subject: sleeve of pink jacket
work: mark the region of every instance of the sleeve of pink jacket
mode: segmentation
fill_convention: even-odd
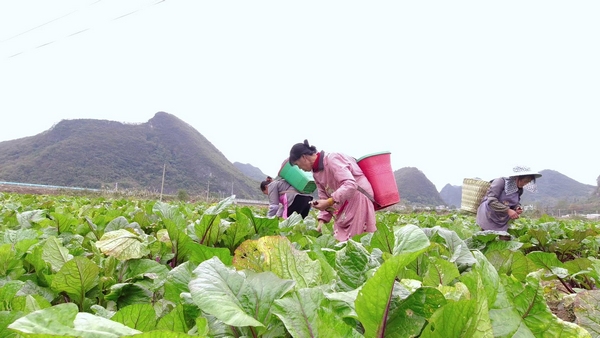
[[[356,193],[360,193],[357,189],[358,184],[355,178],[358,166],[355,160],[343,154],[337,153],[328,153],[324,160],[324,169],[322,173],[315,174],[320,178],[319,191],[319,198],[325,199],[330,196],[337,202],[336,209],[342,207],[345,201],[352,199]],[[318,217],[326,222],[330,221],[332,216],[328,211],[320,211]],[[367,180],[368,188],[370,191],[370,185]]]
[[[352,198],[355,193],[360,193],[357,189],[357,182],[354,175],[356,174],[354,166],[357,166],[355,160],[342,154],[334,153],[327,158],[328,162],[327,165],[330,169],[329,174],[333,176],[332,181],[337,182],[335,190],[331,195],[335,201],[341,203]]]

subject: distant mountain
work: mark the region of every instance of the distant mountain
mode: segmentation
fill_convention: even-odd
[[[460,208],[461,204],[462,194],[462,186],[457,186],[446,184],[440,192],[440,196],[447,206],[454,208]]]
[[[421,206],[437,206],[446,204],[441,197],[434,184],[419,170],[413,167],[407,167],[394,171],[394,175],[402,203],[407,204]]]
[[[268,175],[263,173],[260,169],[250,164],[243,164],[239,162],[234,162],[233,165],[245,175],[248,177],[260,182],[264,181]]]
[[[35,136],[0,142],[0,181],[6,181],[89,188],[132,189],[158,191],[164,186],[164,193],[174,193],[184,190],[191,195],[197,194],[223,197],[232,194],[242,198],[265,199],[258,186],[267,176],[251,164],[232,163],[194,128],[172,115],[164,112],[158,112],[147,123],[129,124],[105,120],[79,119],[61,121],[48,130]],[[552,170],[542,170],[543,177],[538,180],[538,194],[525,192],[522,199],[523,203],[554,207],[574,211],[600,209],[600,191],[598,187],[580,183]],[[402,203],[420,206],[433,206],[444,205],[460,207],[462,187],[447,185],[438,193],[433,183],[417,168],[405,167],[393,172]]]
[[[553,206],[560,202],[570,203],[587,201],[593,194],[596,189],[595,186],[580,183],[554,170],[543,170],[539,173],[544,175],[536,181],[538,189],[538,193],[530,193],[526,190],[521,198],[524,203],[548,205]]]
[[[148,122],[139,124],[125,124],[113,121],[86,119],[65,120],[61,121],[45,132],[34,136],[8,141],[0,142],[0,181],[6,181],[89,188],[113,187],[160,191],[165,168],[164,193],[175,193],[181,189],[191,194],[208,194],[215,197],[228,196],[232,193],[241,198],[262,197],[258,181],[245,176],[217,149],[195,129],[171,114],[159,111]]]

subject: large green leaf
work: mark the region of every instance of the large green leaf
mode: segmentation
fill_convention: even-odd
[[[461,276],[462,283],[456,283],[452,286],[448,286],[441,288],[449,300],[444,306],[442,302],[436,302],[442,306],[429,319],[428,325],[424,328],[422,337],[474,337],[482,338],[493,337],[494,334],[489,316],[488,298],[485,292],[484,282],[481,275],[481,271],[475,266],[471,271]]]
[[[390,258],[382,264],[372,277],[368,279],[358,294],[355,304],[358,317],[365,329],[365,335],[369,337],[386,337],[393,332],[387,332],[387,325],[393,318],[389,317],[390,311],[394,303],[394,292],[397,287],[396,282],[396,277],[401,269],[405,267],[417,257],[427,250],[430,243],[426,235],[416,226],[408,225],[395,230],[395,234],[397,238],[396,242],[395,251],[396,255]]]
[[[469,266],[475,264],[476,261],[465,242],[453,231],[436,226],[429,229],[427,228],[423,230],[433,242],[433,236],[438,236],[443,239],[448,250],[450,251],[451,255],[448,259],[449,261],[454,263],[458,266]]]
[[[308,223],[309,225],[311,219],[306,219],[306,224],[302,222],[305,221],[299,213],[293,212],[290,216],[278,223],[278,227],[283,231],[292,231],[291,236],[295,232],[299,232],[308,228],[309,228]],[[277,218],[271,218],[276,221],[280,220]]]
[[[317,286],[322,284],[321,276],[322,272],[320,262],[311,260],[307,253],[296,249],[290,241],[285,236],[266,236],[255,240],[248,240],[242,243],[234,253],[234,266],[239,269],[247,269],[258,272],[269,271],[274,273],[282,279],[293,279],[297,284],[297,288],[303,288]]]
[[[205,312],[211,314],[228,325],[262,327],[268,322],[271,315],[270,310],[274,300],[280,298],[294,287],[294,281],[281,279],[271,272],[255,273],[248,271],[237,271],[231,268],[227,268],[218,258],[212,258],[199,265],[194,271],[197,277],[190,281],[189,286],[193,301]]]
[[[171,266],[174,267],[188,260],[192,249],[193,241],[185,232],[181,226],[181,224],[176,221],[166,218],[162,220],[168,232],[168,236],[171,242],[174,251],[175,257],[171,263]]]
[[[198,338],[207,337],[203,335],[202,336],[198,335],[190,335],[186,333],[177,332],[173,332],[166,330],[154,330],[156,331],[147,332],[130,336],[132,338]]]
[[[543,272],[539,271],[528,276],[524,284],[515,279],[510,277],[502,276],[501,279],[509,295],[510,300],[526,326],[527,326],[534,336],[539,337],[591,337],[589,333],[584,329],[575,324],[561,320],[552,313],[547,304],[544,298],[544,292],[540,282],[541,276]]]
[[[12,230],[8,229],[3,232],[3,236],[0,237],[0,243],[4,244],[9,243],[14,245],[18,249],[22,252],[25,252],[30,246],[39,242],[39,236],[37,231],[33,229],[22,229]]]
[[[276,218],[256,217],[251,209],[247,207],[243,207],[238,213],[246,216],[251,222],[254,229],[254,233],[260,236],[266,236],[275,234],[279,232],[279,222]]]
[[[394,230],[395,241],[392,253],[395,255],[403,253],[412,252],[421,252],[431,244],[423,229],[411,224],[409,224],[404,226],[396,228]]]
[[[495,250],[486,252],[486,256],[489,261],[496,269],[499,274],[512,275],[520,281],[524,281],[527,275],[536,269],[536,268],[532,261],[528,258],[520,251],[505,250]]]
[[[423,284],[427,286],[431,286],[436,287],[440,285],[448,285],[460,276],[457,266],[453,263],[442,258],[433,256],[429,258],[430,262],[423,278]]]
[[[290,294],[283,298],[274,301],[273,309],[273,313],[279,317],[286,327],[289,333],[294,337],[319,337],[317,322],[319,320],[317,311],[321,305],[321,303],[325,298],[321,289],[315,288],[309,289],[301,289]]]
[[[79,222],[71,213],[61,212],[52,212],[50,214],[56,228],[59,234],[71,231],[71,229]]]
[[[214,246],[217,242],[222,232],[222,230],[220,226],[221,222],[220,214],[226,211],[229,206],[233,204],[235,200],[235,196],[231,196],[222,200],[218,203],[206,209],[202,215],[200,221],[194,225],[194,231],[200,244],[210,246]]]
[[[28,264],[33,267],[35,271],[35,275],[37,276],[39,285],[47,286],[50,284],[46,280],[45,276],[52,273],[51,267],[49,263],[45,261],[42,257],[44,249],[42,245],[37,245],[32,248],[26,255],[24,261]]]
[[[12,299],[11,303],[12,307],[12,311],[20,311],[24,313],[28,313],[36,311],[45,308],[51,307],[53,305],[40,295],[28,295],[24,296],[20,295]]]
[[[417,337],[427,322],[430,321],[436,310],[447,303],[442,293],[435,288],[425,287],[420,287],[413,292],[408,294],[407,298],[402,298],[410,290],[403,290],[401,285],[397,285],[398,290],[394,290],[394,298],[388,315],[387,328],[385,332],[385,337]]]
[[[12,244],[4,244],[0,246],[0,276],[10,276],[10,279],[18,279],[18,277],[24,273],[23,264],[20,254],[15,251]]]
[[[95,243],[96,247],[102,251],[106,255],[114,257],[122,261],[144,257],[150,253],[146,243],[144,243],[143,239],[127,230],[123,229],[116,230],[104,233],[100,240]]]
[[[232,261],[232,257],[229,249],[220,247],[211,247],[193,242],[189,242],[185,244],[186,251],[189,253],[188,261],[198,264],[213,257],[217,257],[223,262],[230,265]]]
[[[98,279],[99,267],[88,259],[84,257],[76,257],[65,263],[55,276],[51,286],[54,291],[67,293],[72,299],[78,303],[82,303],[86,293],[98,284]]]
[[[105,296],[105,300],[111,300],[116,302],[119,308],[139,303],[146,303],[151,302],[153,294],[151,291],[141,285],[137,284],[125,283],[120,283],[111,286],[110,293]]]
[[[320,288],[312,288],[308,289],[301,289],[287,295],[281,299],[275,300],[273,307],[273,313],[279,317],[292,337],[298,338],[311,337],[347,337],[358,336],[358,333],[326,304],[330,302],[324,297],[323,292]]]
[[[469,300],[462,300],[449,302],[440,309],[430,318],[430,322],[423,331],[420,337],[425,338],[469,337],[470,338],[490,338],[494,337],[487,317],[487,313],[478,312],[477,299],[471,299]],[[484,325],[480,322],[481,316],[484,316],[483,321]]]
[[[192,327],[189,325],[194,323],[190,320],[186,320],[186,315],[184,307],[180,303],[171,311],[166,315],[161,318],[157,324],[156,328],[158,329],[167,330],[175,332],[180,332],[184,333],[189,331]],[[196,312],[196,317],[198,315]]]
[[[42,297],[49,302],[53,301],[56,297],[56,293],[52,291],[49,287],[43,287],[37,284],[31,280],[27,280],[19,291],[19,295],[33,295]]]
[[[574,308],[574,312],[577,318],[577,323],[584,328],[594,337],[600,337],[600,290],[586,290],[577,294]]]
[[[530,259],[538,268],[544,269],[547,276],[555,275],[560,278],[564,278],[569,275],[568,271],[564,265],[557,257],[555,253],[535,251],[528,253],[526,257]]]
[[[63,246],[61,241],[56,238],[57,237],[52,236],[46,240],[43,246],[42,259],[51,265],[53,271],[59,271],[65,263],[73,258],[73,255],[70,254],[68,249]]]
[[[189,258],[191,245],[189,244],[194,242],[185,231],[186,225],[186,220],[181,212],[176,208],[178,207],[162,202],[158,202],[154,204],[152,211],[156,214],[160,215],[167,231],[169,240],[170,240],[173,251],[175,257],[171,260],[171,267],[174,267],[188,260]]]
[[[4,283],[0,288],[0,310],[11,310],[11,303],[14,298],[26,282],[16,280],[14,281],[9,281]]]
[[[223,234],[222,239],[223,244],[232,252],[234,251],[237,246],[254,233],[254,230],[252,226],[251,221],[245,214],[241,212],[241,209],[236,209],[236,222],[230,224]]]
[[[393,229],[385,223],[381,224],[378,223],[377,227],[377,231],[373,234],[371,238],[370,245],[373,248],[377,248],[388,254],[393,254],[396,240]]]
[[[325,296],[330,302],[332,307],[339,316],[343,318],[351,318],[355,319],[358,317],[355,310],[355,301],[360,289],[356,289],[346,292],[325,292]]]
[[[322,307],[318,309],[318,317],[319,319],[317,323],[318,334],[313,337],[333,337],[356,338],[366,337],[356,331],[356,328],[350,326],[345,321],[341,320],[335,311],[326,307]],[[307,336],[298,336],[302,338]]]
[[[358,318],[365,328],[365,335],[369,337],[388,337],[387,324],[393,319],[389,317],[391,310],[396,302],[395,297],[398,297],[397,290],[396,276],[401,268],[407,265],[418,256],[421,252],[417,251],[394,256],[385,261],[372,277],[364,285],[360,290],[355,302],[355,307]],[[407,330],[413,331],[417,328]]]
[[[136,304],[129,305],[120,309],[110,318],[111,320],[125,325],[129,327],[143,332],[147,332],[156,328],[156,314],[152,305],[148,303],[138,303]]]
[[[122,324],[97,316],[87,313],[78,313],[78,309],[76,305],[71,303],[65,303],[31,313],[18,319],[7,327],[22,334],[42,334],[63,336],[70,337],[95,338],[115,338],[140,333],[140,331],[132,329]]]
[[[261,252],[261,247],[258,239],[254,240],[247,240],[240,244],[235,250],[232,264],[238,270],[246,269],[258,272],[269,271],[269,266],[267,259],[269,258],[268,253]]]
[[[367,272],[379,265],[379,263],[372,261],[371,257],[365,248],[359,243],[352,240],[348,240],[344,248],[336,252],[335,264],[334,269],[336,270],[339,277],[339,281],[336,285],[338,291],[348,291],[353,290],[363,285],[369,276]]]
[[[474,250],[474,255],[477,261],[470,272],[463,274],[460,279],[468,286],[473,297],[478,297],[480,303],[484,302],[483,296],[485,296],[488,309],[488,313],[492,327],[494,337],[535,337],[523,322],[518,312],[511,304],[509,296],[497,272],[491,264],[482,253]],[[485,288],[479,286],[484,284]]]
[[[600,276],[599,271],[595,270],[594,267],[595,264],[592,257],[588,258],[579,257],[572,260],[567,261],[562,264],[567,270],[571,276],[575,276],[584,275],[587,277],[596,281],[600,280]]]
[[[186,262],[172,269],[168,274],[164,286],[164,298],[176,304],[181,301],[181,292],[189,292],[188,284],[193,278],[193,270],[197,267],[192,263]]]
[[[198,243],[208,246],[215,246],[224,230],[221,229],[221,222],[222,220],[219,214],[208,214],[205,212],[202,216],[199,222],[194,225],[194,232],[198,239]]]
[[[19,223],[19,225],[23,228],[28,228],[32,226],[32,223],[36,223],[41,221],[45,219],[46,211],[42,210],[37,209],[39,210],[34,210],[26,211],[17,214],[17,219]]]
[[[19,318],[24,315],[22,312],[14,311],[0,311],[0,337],[7,338],[17,338],[17,333],[13,330],[8,329],[8,325],[9,325]]]
[[[543,290],[540,284],[540,277],[542,270],[529,275],[523,283],[513,276],[499,275],[493,267],[481,253],[474,252],[478,262],[469,273],[461,276],[473,294],[474,299],[481,301],[481,292],[486,292],[489,306],[489,316],[491,321],[494,337],[590,337],[586,331],[575,324],[562,321],[552,314],[544,299]],[[481,285],[486,285],[485,289],[472,282],[474,273],[478,274],[482,281]],[[540,255],[541,261],[556,263],[546,255]]]
[[[152,207],[152,212],[161,215],[163,219],[167,219],[172,221],[176,224],[183,227],[185,226],[185,221],[182,213],[178,210],[176,206],[160,201],[155,203]]]
[[[128,228],[130,225],[129,221],[123,216],[118,216],[109,222],[104,229],[105,232],[109,232]]]
[[[151,259],[132,259],[126,264],[127,268],[123,274],[122,281],[135,282],[154,292],[163,286],[169,271],[168,267]]]

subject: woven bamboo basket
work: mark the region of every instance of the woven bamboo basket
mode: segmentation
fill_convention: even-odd
[[[461,206],[461,210],[476,213],[479,206],[489,187],[491,183],[488,181],[483,180],[474,178],[465,178],[463,181],[462,191]]]

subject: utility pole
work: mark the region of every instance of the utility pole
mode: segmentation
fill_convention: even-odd
[[[164,163],[163,170],[162,178],[161,189],[160,194],[159,201],[162,201],[162,197],[163,193],[164,183],[166,167],[166,163]]]
[[[208,181],[207,186],[207,201],[209,200],[210,186],[210,181],[212,174],[213,173],[209,173]]]

